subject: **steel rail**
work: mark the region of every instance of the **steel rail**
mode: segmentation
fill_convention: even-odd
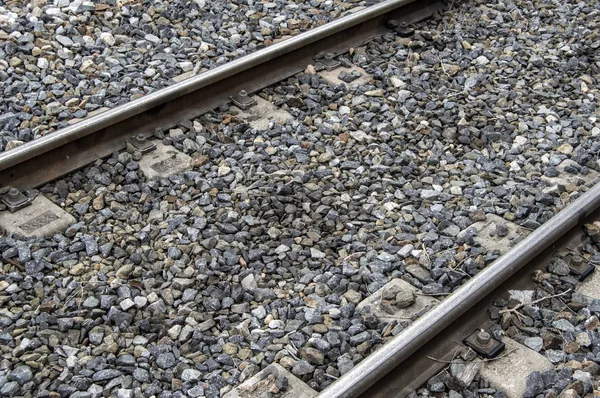
[[[501,285],[523,267],[547,249],[564,235],[579,224],[588,216],[600,207],[600,184],[596,184],[579,198],[530,234],[522,241],[475,276],[435,307],[406,328],[399,334],[365,359],[319,394],[319,398],[346,398],[357,397],[395,368],[448,327],[458,318],[476,305],[492,291]]]
[[[65,128],[0,154],[0,171],[47,152],[156,107],[172,100],[228,78],[241,72],[274,59],[284,54],[289,53],[307,45],[414,2],[418,0],[388,0],[381,3],[364,9],[291,38],[235,60],[201,74],[152,93],[128,103]]]

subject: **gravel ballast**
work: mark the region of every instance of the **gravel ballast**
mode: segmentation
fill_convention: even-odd
[[[0,394],[11,396],[218,397],[275,361],[319,392],[408,324],[403,320],[382,323],[375,317],[355,310],[357,304],[394,278],[401,278],[423,292],[441,299],[500,255],[481,248],[470,225],[494,215],[532,231],[584,191],[587,177],[598,171],[597,79],[599,75],[595,55],[598,3],[561,4],[475,1],[453,6],[442,15],[416,25],[414,37],[403,39],[389,34],[342,56],[343,64],[359,66],[374,78],[371,83],[352,86],[353,73],[340,76],[349,86],[330,87],[313,69],[260,92],[261,96],[293,115],[287,123],[272,123],[267,131],[255,131],[226,106],[157,136],[192,157],[191,169],[165,179],[146,180],[133,154],[118,153],[39,190],[75,217],[78,222],[53,238],[0,237],[0,323],[1,327]],[[438,393],[445,386],[434,380],[422,394]],[[497,222],[496,235],[506,236],[508,226]],[[568,183],[552,183],[562,171]],[[563,172],[559,166],[566,160],[573,161]]]
[[[217,66],[333,20],[365,6],[365,1],[311,1],[307,2],[217,1],[194,0],[184,1],[105,0],[101,1],[63,0],[37,0],[29,2],[11,1],[0,3],[0,87],[3,95],[0,101],[0,152],[49,133],[105,108],[112,108],[172,84],[177,80]]]

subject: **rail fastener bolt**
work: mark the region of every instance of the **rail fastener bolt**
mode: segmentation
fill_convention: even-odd
[[[31,204],[31,200],[17,189],[18,188],[11,187],[8,192],[1,197],[2,202],[6,205],[10,212],[15,212]]]
[[[505,344],[493,338],[489,332],[483,329],[477,329],[466,338],[463,340],[464,344],[473,349],[479,355],[486,358],[494,358],[501,352],[504,350]]]

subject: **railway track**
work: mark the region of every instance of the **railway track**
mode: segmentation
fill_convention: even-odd
[[[564,297],[555,307],[576,313],[573,309],[589,304],[589,300],[598,300],[598,275],[593,273],[597,266],[585,248],[595,245],[595,239],[589,235],[599,220],[598,212],[600,185],[596,185],[584,195],[526,238],[465,284],[435,308],[427,313],[351,371],[340,381],[331,385],[320,395],[326,397],[365,396],[409,396],[431,378],[442,373],[449,363],[472,364],[484,369],[484,377],[491,379],[494,387],[505,392],[509,396],[534,396],[542,392],[543,387],[532,394],[527,378],[534,370],[541,373],[553,367],[544,356],[535,357],[527,344],[517,343],[507,337],[506,329],[525,326],[529,312],[515,316],[520,308],[542,308],[560,297]],[[581,394],[594,395],[598,393],[596,384],[589,383]],[[564,273],[553,267],[564,258],[569,270]],[[484,343],[473,338],[477,334],[484,332]],[[516,299],[524,291],[530,293],[529,297]],[[469,352],[470,360],[464,360],[464,352]],[[497,344],[508,342],[501,350]],[[500,364],[492,361],[497,357],[501,359]],[[589,319],[594,323],[597,318],[592,315]],[[568,344],[568,338],[559,344]],[[592,373],[597,379],[597,370]],[[503,313],[513,317],[503,317]]]
[[[0,291],[3,348],[0,393],[7,396],[161,396],[208,396],[380,397],[437,394],[532,396],[543,394],[591,396],[597,392],[600,297],[596,273],[600,192],[598,163],[589,155],[598,129],[593,114],[584,122],[558,108],[569,105],[564,98],[541,93],[546,66],[531,58],[542,80],[532,83],[531,93],[510,74],[497,81],[483,73],[495,55],[468,42],[460,28],[444,37],[443,28],[459,19],[440,2],[393,0],[375,5],[0,154],[0,187],[3,191]],[[588,87],[597,67],[581,59],[579,86],[580,103],[594,102],[597,89]],[[514,9],[479,6],[479,16],[492,24],[505,13],[528,29]],[[529,93],[539,101],[534,115],[521,111]],[[472,105],[486,101],[493,86],[504,92],[481,110]],[[542,149],[547,151],[541,168],[525,160]],[[566,64],[577,50],[560,48]],[[450,62],[452,50],[463,54]]]

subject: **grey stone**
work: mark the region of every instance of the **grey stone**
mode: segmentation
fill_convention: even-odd
[[[527,376],[526,381],[526,385],[525,390],[523,396],[526,398],[532,398],[536,396],[544,391],[544,383],[540,374],[541,373],[537,371],[533,371]]]
[[[166,369],[170,368],[174,366],[176,362],[175,357],[172,353],[162,353],[160,354],[159,354],[156,360],[156,364],[162,369]]]
[[[105,369],[97,372],[92,375],[92,380],[95,382],[99,382],[113,379],[120,376],[122,373],[121,371],[114,369]]]
[[[21,386],[25,384],[33,379],[33,373],[30,367],[25,365],[21,365],[16,367],[10,374],[11,379],[18,382]]]
[[[534,336],[536,337],[531,337],[527,338],[524,340],[524,344],[531,349],[537,352],[541,351],[543,347],[543,339],[540,337]]]

